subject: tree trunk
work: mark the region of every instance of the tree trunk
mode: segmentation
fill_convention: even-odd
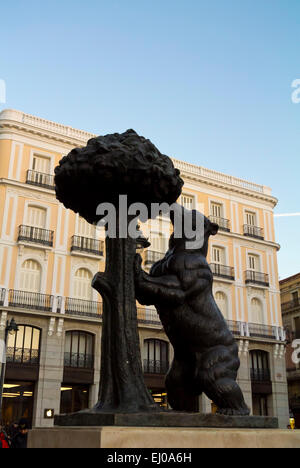
[[[99,395],[99,400],[93,411],[114,412],[135,412],[159,410],[144,382],[139,342],[134,280],[134,269],[133,265],[136,248],[136,241],[130,238],[122,239],[118,238],[113,239],[106,237],[106,266],[105,273],[98,273],[93,280],[93,287],[103,296],[103,316],[101,354],[101,373]]]

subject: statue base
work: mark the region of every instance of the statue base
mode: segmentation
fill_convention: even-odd
[[[278,418],[259,416],[231,416],[212,414],[189,413],[172,411],[159,412],[133,413],[100,413],[89,410],[75,413],[65,414],[55,416],[54,421],[54,426],[68,426],[77,427],[75,426],[87,427],[91,426],[98,427],[108,426],[129,427],[157,427],[161,428],[172,427],[222,428],[242,428],[265,429],[274,429],[278,428]]]
[[[187,428],[131,427],[61,427],[57,426],[52,428],[34,428],[29,432],[28,443],[28,448],[91,448],[112,449],[101,454],[106,462],[108,455],[117,454],[117,449],[151,449],[144,456],[150,460],[153,453],[156,457],[160,449],[179,449],[183,453],[190,453],[191,449],[208,448],[300,448],[300,431],[295,431],[284,429],[261,429],[205,428],[185,427]],[[140,453],[137,451],[133,451],[129,453]]]

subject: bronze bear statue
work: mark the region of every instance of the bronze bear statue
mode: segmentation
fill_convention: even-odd
[[[209,236],[217,234],[218,226],[202,215],[204,225],[204,238],[201,247],[194,249],[186,248],[187,237],[176,238],[173,233],[169,240],[169,249],[164,258],[153,265],[149,274],[142,270],[141,266],[142,258],[137,254],[135,260],[135,280],[136,298],[142,305],[155,305],[166,333],[174,349],[174,359],[166,378],[166,386],[169,403],[174,410],[181,411],[191,411],[190,401],[204,392],[217,406],[219,414],[230,415],[248,415],[250,411],[246,405],[242,392],[236,380],[240,363],[238,355],[238,347],[232,334],[228,328],[227,324],[214,299],[212,291],[213,276],[206,259],[208,250]],[[190,213],[195,228],[195,219],[199,212],[193,209]],[[171,219],[175,230],[174,215]]]

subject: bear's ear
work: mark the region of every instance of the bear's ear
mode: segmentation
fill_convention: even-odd
[[[210,222],[209,231],[210,235],[214,235],[213,236],[217,234],[219,229],[219,225],[215,223]]]

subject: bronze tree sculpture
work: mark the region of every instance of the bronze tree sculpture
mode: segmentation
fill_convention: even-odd
[[[119,229],[121,214],[119,210],[119,195],[127,195],[128,205],[139,201],[150,208],[151,203],[160,203],[165,202],[172,204],[180,196],[183,183],[170,158],[160,153],[152,143],[131,129],[122,134],[117,133],[91,139],[84,148],[76,148],[61,160],[55,171],[56,196],[66,207],[78,213],[90,223],[95,224],[103,218],[104,214],[97,214],[97,208],[100,203],[109,202],[116,208],[116,236],[106,236],[106,265],[104,273],[98,273],[93,280],[93,287],[103,296],[103,313],[101,359],[101,375],[99,400],[93,411],[106,412],[135,412],[159,410],[145,386],[141,362],[138,333],[134,275],[134,261],[136,250],[136,240],[128,236],[123,238]],[[129,216],[127,222],[133,221]]]

